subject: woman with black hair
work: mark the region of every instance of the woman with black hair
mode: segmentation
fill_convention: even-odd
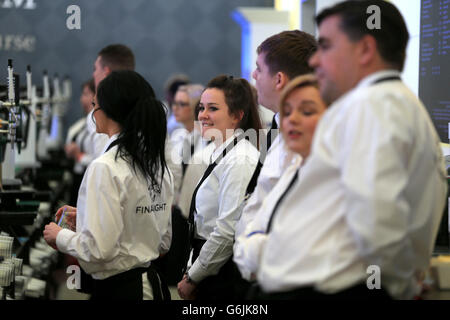
[[[163,105],[155,97],[154,91],[147,81],[134,71],[114,71],[99,84],[93,104],[97,132],[107,134],[110,138],[103,154],[91,163],[84,176],[79,192],[77,208],[66,206],[59,209],[56,216],[58,220],[65,213],[68,222],[76,226],[75,232],[52,223],[45,227],[44,237],[48,244],[60,251],[76,257],[84,271],[93,277],[93,286],[92,299],[143,299],[142,273],[146,272],[151,262],[167,251],[170,245],[170,214],[173,198],[172,175],[166,166],[165,155],[166,121]]]
[[[183,299],[212,300],[234,299],[234,272],[232,262],[233,242],[236,223],[239,219],[239,207],[244,198],[246,189],[259,158],[257,137],[261,124],[256,103],[249,83],[244,79],[236,79],[226,76],[218,76],[210,81],[201,96],[198,118],[202,127],[202,137],[214,141],[204,149],[206,154],[210,154],[210,164],[195,190],[192,198],[189,219],[193,228],[191,240],[193,250],[192,265],[178,285],[178,292]],[[246,135],[254,138],[252,142],[246,139]]]

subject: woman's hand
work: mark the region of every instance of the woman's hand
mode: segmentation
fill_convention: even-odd
[[[182,279],[178,284],[177,289],[178,287],[178,293],[181,298],[185,300],[194,300],[196,296],[196,294],[197,284],[196,284],[192,282],[188,282],[187,278],[187,274],[185,274]]]
[[[43,233],[45,241],[50,245],[53,249],[58,250],[56,244],[56,239],[57,235],[62,228],[52,222],[51,224],[46,225]]]
[[[76,159],[76,157],[80,151],[78,146],[77,145],[77,144],[72,142],[64,146],[65,152],[67,157],[72,159]]]
[[[74,231],[76,230],[76,219],[77,209],[78,208],[66,205],[64,206],[59,208],[55,216],[55,221],[58,222],[61,218],[62,214],[66,209],[65,216],[65,222],[69,225],[71,230]]]

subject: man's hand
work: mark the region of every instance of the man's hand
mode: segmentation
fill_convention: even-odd
[[[65,216],[65,222],[69,225],[71,230],[74,231],[76,230],[76,219],[77,209],[78,208],[66,205],[64,206],[59,208],[55,216],[55,221],[58,223],[61,218],[62,214],[64,211],[64,209],[66,209]]]
[[[51,224],[46,225],[43,233],[45,241],[50,245],[53,249],[58,250],[57,246],[56,245],[56,239],[57,235],[62,228],[52,222]]]
[[[185,300],[194,300],[196,296],[197,284],[196,284],[192,282],[188,282],[187,275],[186,273],[178,284],[177,289],[178,287],[178,292],[180,297]]]

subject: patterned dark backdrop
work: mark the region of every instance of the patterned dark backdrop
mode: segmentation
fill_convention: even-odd
[[[6,77],[7,58],[13,58],[15,70],[24,76],[27,63],[32,66],[34,83],[42,85],[42,70],[47,69],[50,74],[70,75],[73,81],[73,97],[65,118],[65,128],[82,115],[79,105],[80,84],[91,76],[93,63],[99,50],[106,45],[113,43],[123,43],[131,47],[135,53],[137,63],[136,68],[152,85],[161,99],[163,98],[163,87],[166,80],[173,73],[186,73],[193,81],[205,83],[217,74],[224,73],[240,76],[241,29],[233,20],[230,14],[237,6],[273,7],[274,0],[68,0],[0,0],[0,82],[4,84]],[[66,21],[70,15],[65,12],[72,3],[78,5],[81,10],[81,30],[69,30],[66,26]],[[25,9],[34,2],[36,9]]]

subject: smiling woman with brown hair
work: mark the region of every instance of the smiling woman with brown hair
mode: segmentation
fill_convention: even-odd
[[[202,136],[213,141],[204,151],[212,153],[210,165],[199,182],[192,198],[190,214],[190,221],[194,224],[192,244],[193,248],[192,266],[178,285],[179,294],[184,299],[211,300],[234,299],[232,259],[232,249],[236,222],[239,218],[239,206],[243,201],[246,188],[259,159],[259,152],[251,142],[245,139],[245,132],[252,129],[258,131],[261,127],[257,106],[249,83],[244,79],[236,79],[226,76],[218,76],[210,81],[201,97],[198,118],[202,125]]]

